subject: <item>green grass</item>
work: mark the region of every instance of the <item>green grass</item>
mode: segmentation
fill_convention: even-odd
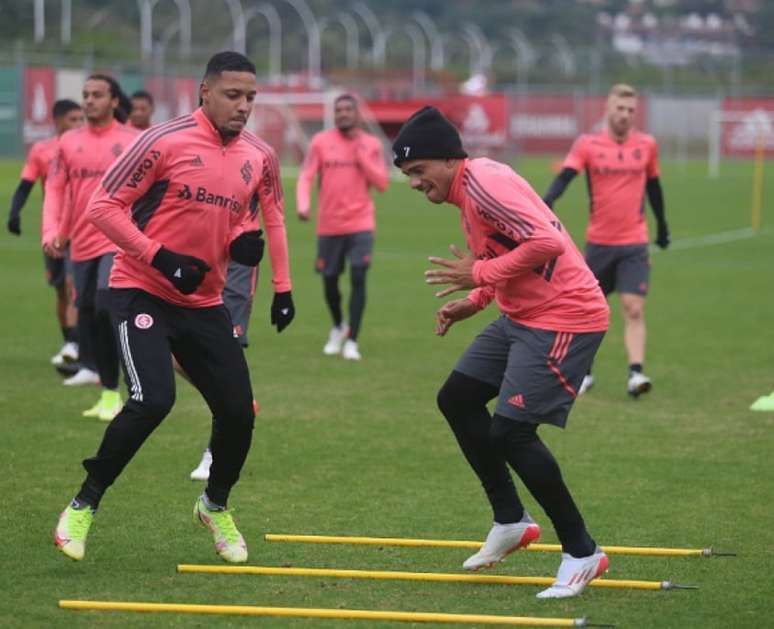
[[[626,370],[618,305],[613,303],[612,327],[597,358],[595,390],[577,403],[566,431],[542,429],[597,540],[609,544],[689,546],[735,550],[740,556],[728,559],[612,558],[609,578],[667,579],[700,585],[700,591],[655,592],[590,589],[578,600],[538,602],[533,587],[484,586],[273,577],[177,575],[175,564],[216,562],[208,533],[191,525],[190,512],[200,486],[187,480],[208,438],[210,418],[202,400],[185,382],[179,382],[178,404],[107,495],[93,526],[84,562],[69,562],[53,549],[51,532],[57,516],[82,481],[81,459],[95,452],[105,426],[79,416],[95,399],[96,389],[65,390],[47,360],[59,347],[52,292],[43,284],[38,238],[38,189],[23,212],[23,238],[0,234],[0,274],[4,295],[0,318],[0,489],[4,506],[0,514],[0,627],[231,627],[382,627],[390,623],[67,612],[56,608],[59,598],[345,608],[578,617],[585,615],[623,627],[761,627],[770,621],[772,522],[774,415],[748,412],[751,401],[774,388],[772,345],[774,238],[770,230],[748,240],[653,254],[647,370],[656,384],[651,396],[634,403],[624,393]],[[477,330],[496,316],[493,309],[457,326],[444,340],[433,336],[435,297],[421,279],[428,255],[445,253],[448,243],[463,244],[455,208],[432,206],[398,182],[379,201],[379,227],[361,348],[365,358],[359,365],[321,356],[329,324],[318,277],[313,273],[314,229],[294,220],[293,181],[285,181],[297,320],[280,336],[269,325],[270,284],[264,270],[255,305],[248,356],[261,413],[257,421],[252,451],[231,501],[255,564],[457,572],[466,551],[273,544],[262,542],[264,532],[287,532],[481,539],[489,529],[490,511],[433,400],[438,387]],[[749,224],[750,164],[727,164],[719,180],[706,180],[703,164],[664,164],[663,179],[669,218],[675,240],[739,228]],[[523,552],[510,557],[496,573],[550,575],[556,570],[557,556]],[[556,209],[579,239],[586,218],[585,185],[577,180]],[[541,192],[552,176],[545,160],[521,163],[521,170]],[[17,181],[19,163],[0,162],[0,187],[9,199]],[[523,500],[544,526],[544,542],[556,540],[544,516],[529,495]],[[774,220],[769,196],[763,224]]]

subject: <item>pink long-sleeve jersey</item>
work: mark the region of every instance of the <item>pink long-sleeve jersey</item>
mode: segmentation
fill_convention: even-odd
[[[88,211],[90,219],[122,250],[115,258],[109,285],[116,288],[139,288],[174,304],[186,307],[208,307],[222,303],[221,294],[225,285],[230,243],[243,232],[258,229],[260,224],[258,209],[262,214],[272,265],[274,290],[279,293],[291,290],[283,200],[277,156],[272,148],[253,134],[245,131],[224,146],[220,135],[202,110],[198,109],[192,114],[179,117],[146,130],[112,166],[91,199]],[[192,295],[183,295],[150,263],[161,245],[177,253],[195,256],[205,261],[211,268],[200,287]]]
[[[298,179],[296,191],[297,211],[302,217],[310,214],[311,190],[315,179],[319,173],[319,213],[317,229],[318,236],[341,235],[375,230],[375,208],[369,189],[373,187],[382,192],[387,188],[389,177],[380,140],[360,129],[351,137],[344,135],[337,128],[317,133],[312,140]]]
[[[495,299],[500,310],[513,321],[534,328],[571,333],[604,331],[608,328],[609,309],[599,285],[571,238],[558,219],[526,181],[506,165],[484,158],[463,160],[454,178],[447,200],[461,208],[461,223],[470,250],[477,259],[473,267],[473,276],[477,286],[467,297],[482,309]]]
[[[34,143],[29,151],[23,168],[21,174],[21,179],[34,182],[40,179],[43,186],[45,188],[46,177],[51,163],[55,157],[58,149],[59,139],[58,135],[53,137]]]
[[[45,190],[42,229],[42,242],[47,243],[57,237],[70,240],[70,254],[73,261],[82,261],[92,259],[116,250],[116,246],[87,219],[86,212],[88,202],[100,179],[110,166],[137,135],[137,131],[114,120],[107,126],[99,128],[88,125],[65,132],[60,138],[57,153],[49,169]]]

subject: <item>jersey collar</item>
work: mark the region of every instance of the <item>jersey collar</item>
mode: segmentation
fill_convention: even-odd
[[[464,173],[470,160],[466,157],[458,166],[448,193],[446,201],[461,208],[464,196],[462,182]]]
[[[99,136],[107,134],[111,132],[117,128],[121,123],[113,117],[110,124],[106,126],[102,127],[97,127],[87,124],[86,127],[90,133]]]
[[[200,106],[192,113],[192,117],[195,119],[199,126],[207,132],[218,146],[225,147],[233,145],[241,137],[241,132],[231,140],[228,144],[224,145],[222,138],[218,130],[214,126],[212,122],[204,112]]]

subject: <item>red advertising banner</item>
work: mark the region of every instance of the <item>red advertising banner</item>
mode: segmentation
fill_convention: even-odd
[[[457,95],[438,102],[438,106],[441,110],[459,130],[466,150],[472,155],[488,153],[492,151],[501,150],[505,147],[507,138],[507,100],[501,93],[496,95],[478,96]]]
[[[727,98],[722,101],[722,115],[719,122],[720,144],[721,154],[725,156],[752,156],[760,145],[766,156],[774,156],[774,98],[762,99],[733,99]]]
[[[55,98],[55,73],[52,68],[42,67],[26,67],[24,74],[24,111],[23,138],[26,145],[54,135],[52,109]]]

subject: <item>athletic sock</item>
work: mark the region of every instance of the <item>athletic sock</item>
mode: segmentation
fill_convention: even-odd
[[[61,330],[63,338],[65,342],[70,342],[77,343],[78,340],[77,329],[76,327],[62,327]]]
[[[629,372],[632,373],[642,373],[643,369],[643,367],[642,363],[633,363],[629,365]]]
[[[215,512],[221,511],[225,511],[226,509],[225,505],[220,505],[212,502],[205,491],[201,496],[201,498],[207,510]]]
[[[76,510],[81,510],[89,508],[94,512],[96,511],[96,508],[86,502],[82,500],[75,496],[71,501],[70,506],[71,507]]]

